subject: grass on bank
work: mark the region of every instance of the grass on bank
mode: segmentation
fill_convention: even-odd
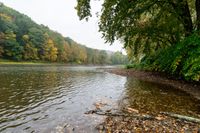
[[[39,61],[16,61],[4,59],[0,59],[0,65],[49,65],[47,66],[51,65],[55,65],[62,66],[62,65],[69,66],[80,66],[78,65],[87,66],[114,66],[118,68],[124,68],[124,64],[119,65],[121,64],[83,64],[80,62],[71,62],[67,63],[61,62],[55,62]]]
[[[44,62],[40,61],[17,61],[2,59],[0,59],[0,65],[45,65],[54,64],[58,64],[58,63]],[[60,64],[61,64],[60,62],[59,65]]]

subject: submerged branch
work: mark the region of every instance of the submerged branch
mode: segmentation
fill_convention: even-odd
[[[153,116],[147,115],[133,114],[128,114],[120,113],[106,112],[105,110],[105,112],[101,110],[91,110],[85,113],[86,114],[93,114],[106,116],[117,117],[121,117],[119,116],[124,117],[132,117],[137,119],[148,120],[152,120],[156,118]]]
[[[153,116],[149,115],[139,114],[134,114],[132,113],[128,114],[117,112],[111,112],[99,110],[92,110],[88,111],[84,114],[93,114],[106,116],[115,117],[129,117],[138,119],[147,120],[162,120],[158,117]],[[184,120],[189,122],[198,123],[200,124],[200,119],[192,117],[182,115],[166,112],[160,112],[160,114],[171,117],[177,119]],[[165,119],[161,119],[163,120]]]
[[[200,119],[192,117],[181,115],[167,112],[162,112],[160,113],[174,118],[183,120],[196,123],[200,123]]]

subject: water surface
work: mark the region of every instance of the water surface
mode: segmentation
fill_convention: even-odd
[[[64,126],[62,125],[73,127],[75,132],[95,132],[95,126],[102,121],[105,117],[93,115],[85,115],[84,113],[89,110],[94,109],[94,103],[99,102],[107,103],[110,108],[120,108],[127,106],[138,109],[142,112],[149,112],[153,113],[161,111],[173,112],[181,114],[192,115],[198,116],[200,107],[199,102],[188,94],[167,86],[141,81],[134,78],[119,76],[105,72],[97,67],[78,67],[56,66],[16,66],[0,66],[0,132],[55,132],[59,126]]]

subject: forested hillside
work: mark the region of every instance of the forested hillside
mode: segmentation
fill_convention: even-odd
[[[37,24],[33,21],[29,17],[14,10],[6,6],[1,3],[0,6],[0,58],[5,59],[19,61],[37,61],[60,62],[67,63],[90,64],[119,64],[126,63],[128,58],[119,52],[114,53],[106,51],[88,48],[88,47],[79,44],[68,37],[64,37],[57,32],[51,30],[46,26]]]

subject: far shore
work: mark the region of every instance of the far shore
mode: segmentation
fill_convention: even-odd
[[[14,65],[18,66],[16,65],[29,66],[89,66],[87,67],[94,66],[116,66],[120,68],[121,68],[125,65],[121,65],[107,64],[88,64],[72,62],[68,63],[60,62],[53,62],[37,61],[16,61],[6,60],[0,59],[0,66],[5,66]]]
[[[0,65],[42,65],[57,64],[65,64],[63,63],[56,63],[52,62],[38,61],[17,61],[2,59],[0,59]]]
[[[4,66],[7,65],[5,66],[14,65],[19,65],[30,66],[28,65],[33,66],[40,66],[38,65],[42,66],[57,65],[70,65],[72,64],[58,63],[42,62],[21,62],[7,61],[2,61],[4,62],[0,61],[0,66]]]

